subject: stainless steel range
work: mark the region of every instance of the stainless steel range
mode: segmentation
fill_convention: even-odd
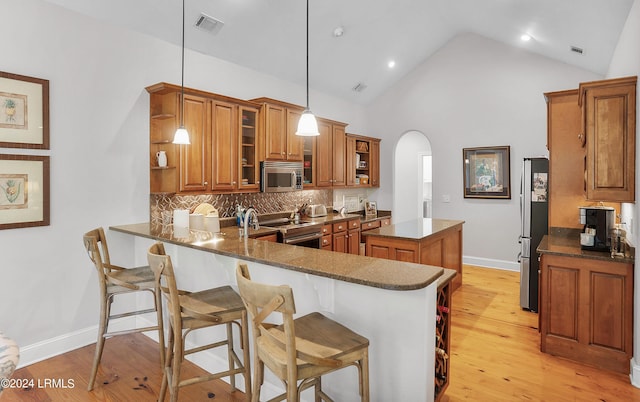
[[[286,218],[283,218],[259,223],[261,226],[271,228],[278,229],[278,242],[286,244],[296,245],[313,248],[320,248],[322,233],[322,224],[317,222],[301,221],[298,223],[293,222]]]

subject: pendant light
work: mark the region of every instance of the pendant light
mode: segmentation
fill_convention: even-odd
[[[181,83],[181,98],[180,125],[175,133],[173,141],[174,144],[190,144],[189,135],[184,125],[184,53],[185,45],[184,47],[185,27],[185,0],[183,0],[182,17],[182,63],[181,70],[182,68]]]
[[[315,117],[309,107],[309,0],[307,0],[306,7],[307,7],[306,16],[306,107],[301,116],[298,125],[297,130],[295,134],[299,136],[318,136],[319,134],[317,122]]]

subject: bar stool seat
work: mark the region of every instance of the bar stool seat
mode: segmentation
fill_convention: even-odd
[[[352,365],[357,367],[359,376],[359,391],[362,401],[369,401],[368,339],[358,334],[341,324],[317,312],[294,319],[295,307],[292,288],[285,285],[275,286],[252,282],[246,264],[239,264],[236,273],[240,294],[246,306],[252,321],[252,336],[255,352],[253,402],[259,401],[261,386],[263,382],[265,364],[286,386],[286,393],[273,398],[270,402],[280,401],[284,399],[290,402],[299,401],[301,392],[313,386],[315,390],[315,400],[333,401],[321,388],[321,376]],[[270,324],[264,321],[273,313],[281,313],[283,325]]]
[[[93,390],[106,339],[114,336],[139,332],[158,331],[161,368],[164,364],[164,333],[160,294],[156,292],[154,275],[149,266],[126,268],[111,264],[106,236],[102,227],[86,232],[83,237],[83,242],[86,250],[98,273],[100,296],[100,313],[97,343],[91,372],[88,384],[88,391]],[[126,312],[117,314],[111,314],[111,306],[116,296],[134,292],[149,292],[153,295],[154,307],[146,309],[131,309]],[[156,312],[156,325],[145,327],[139,327],[109,332],[108,328],[111,321],[116,319],[145,314]]]
[[[242,374],[245,381],[245,393],[248,401],[251,397],[250,359],[247,312],[239,295],[229,285],[196,292],[183,291],[178,289],[174,270],[170,256],[166,255],[163,244],[159,242],[151,246],[148,252],[148,260],[155,277],[155,286],[162,291],[169,315],[170,328],[161,388],[159,394],[159,401],[163,401],[168,387],[172,402],[177,401],[180,387],[225,377],[229,377],[232,391],[236,391],[235,374]],[[227,346],[228,369],[220,372],[187,379],[181,379],[181,366],[186,355],[222,346]],[[194,330],[216,326],[226,325],[226,339],[187,349],[186,344],[186,336]],[[240,342],[243,352],[243,361],[240,360],[234,348],[232,325],[237,325],[241,336]]]

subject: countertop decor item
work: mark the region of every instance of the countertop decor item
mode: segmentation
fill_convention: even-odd
[[[463,155],[464,198],[486,198],[511,199],[510,186],[510,146],[497,146],[495,147],[463,148]]]
[[[180,120],[180,126],[176,132],[174,136],[173,144],[182,144],[186,145],[190,144],[189,136],[188,132],[184,126],[184,51],[185,47],[184,43],[185,31],[185,0],[183,0],[182,9],[182,50],[181,81],[181,94],[180,103],[181,107]]]
[[[309,107],[309,0],[307,0],[306,5],[306,107],[299,120],[297,130],[295,134],[299,136],[318,136],[319,134],[317,122],[315,117]]]

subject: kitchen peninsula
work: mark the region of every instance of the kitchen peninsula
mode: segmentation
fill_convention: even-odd
[[[372,400],[413,400],[430,401],[434,399],[434,385],[435,363],[437,292],[443,272],[449,277],[454,273],[439,267],[339,253],[258,240],[250,237],[268,235],[269,229],[250,230],[249,238],[240,237],[236,227],[226,227],[218,234],[202,231],[191,231],[183,238],[175,237],[171,228],[143,223],[111,227],[111,231],[129,241],[132,235],[137,263],[143,263],[147,248],[155,241],[163,241],[174,262],[181,288],[193,291],[212,286],[235,285],[235,267],[239,261],[248,262],[254,281],[274,284],[287,284],[293,287],[298,315],[319,310],[370,339],[370,371]],[[338,401],[356,401],[360,398],[352,383],[358,379],[355,372],[349,375],[323,377],[323,385]],[[213,371],[220,364],[224,364],[224,356],[196,362],[206,369]],[[277,395],[280,385],[266,378],[265,397]]]

